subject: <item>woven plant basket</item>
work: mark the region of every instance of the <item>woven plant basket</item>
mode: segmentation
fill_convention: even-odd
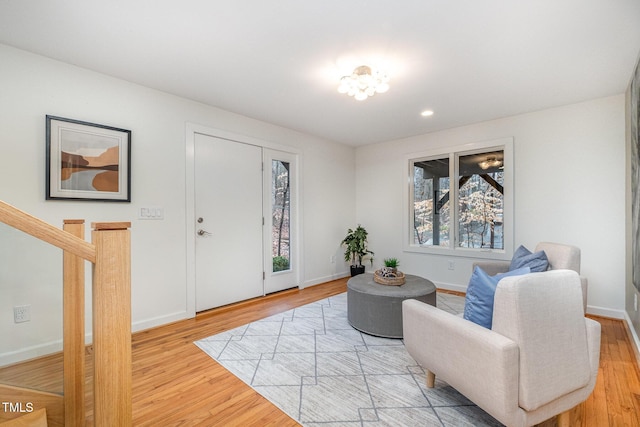
[[[382,285],[395,286],[402,286],[405,282],[405,274],[398,270],[395,277],[386,277],[382,276],[381,270],[376,270],[374,273],[374,281]]]

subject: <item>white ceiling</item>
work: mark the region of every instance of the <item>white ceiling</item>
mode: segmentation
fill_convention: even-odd
[[[640,51],[640,0],[321,0],[0,0],[0,42],[99,72],[309,134],[356,146],[385,141],[625,92]],[[391,77],[390,90],[361,102],[337,93],[338,78],[361,64],[385,66]],[[427,108],[436,112],[431,118],[422,118],[419,113]]]

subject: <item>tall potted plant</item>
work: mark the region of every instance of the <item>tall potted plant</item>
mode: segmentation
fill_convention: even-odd
[[[346,262],[351,262],[350,268],[352,277],[356,275],[364,273],[365,268],[362,262],[368,256],[373,266],[373,257],[374,253],[367,248],[367,241],[368,231],[360,225],[355,229],[348,229],[347,235],[343,240],[341,244],[346,247],[344,258]]]

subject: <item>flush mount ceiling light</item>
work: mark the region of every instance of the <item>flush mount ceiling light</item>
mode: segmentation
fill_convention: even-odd
[[[338,93],[344,93],[354,97],[357,100],[362,101],[377,93],[383,93],[389,90],[389,78],[385,73],[378,70],[372,70],[370,66],[363,65],[356,68],[351,75],[343,76],[340,80],[340,85],[338,89]]]

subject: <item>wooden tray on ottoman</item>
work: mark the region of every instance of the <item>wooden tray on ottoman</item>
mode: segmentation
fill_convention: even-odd
[[[376,270],[374,274],[374,281],[379,284],[391,286],[402,286],[405,282],[405,274],[398,270],[395,277],[383,277],[381,270]]]

